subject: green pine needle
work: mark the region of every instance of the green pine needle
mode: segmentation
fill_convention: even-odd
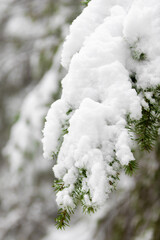
[[[66,115],[69,115],[73,110],[74,109],[69,109],[66,113]]]
[[[54,183],[52,187],[53,187],[56,193],[59,193],[57,192],[62,191],[65,187],[63,181],[61,180],[56,179],[55,181],[54,179]]]
[[[134,172],[138,169],[138,163],[134,160],[132,161],[130,161],[129,164],[124,166],[125,174],[130,175],[128,176],[132,176]]]
[[[84,0],[83,2],[82,0],[82,5],[83,5],[87,6],[88,4],[91,0]]]
[[[149,88],[145,90],[135,88],[135,84],[136,80],[136,76],[132,76],[134,77],[130,78],[134,80],[133,84],[133,88],[135,89],[137,93],[144,95],[144,99],[148,105],[147,109],[143,107],[142,108],[142,118],[139,120],[131,120],[129,116],[127,116],[128,127],[127,125],[127,127],[130,132],[135,134],[136,138],[134,139],[138,144],[139,145],[141,150],[151,151],[155,145],[155,143],[158,137],[158,133],[160,126],[160,86],[158,86],[154,89]],[[146,94],[148,93],[152,93],[152,99],[147,99]]]
[[[83,205],[83,213],[92,214],[90,213],[94,213],[98,210],[97,209],[91,206],[89,206]]]

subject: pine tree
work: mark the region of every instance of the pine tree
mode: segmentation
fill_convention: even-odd
[[[129,1],[124,4],[119,1],[119,5],[111,4],[107,1],[92,0],[88,6],[88,0],[84,2],[88,7],[82,13],[73,23],[63,48],[62,57],[62,64],[68,69],[68,73],[62,83],[63,89],[61,99],[53,104],[47,115],[43,141],[44,147],[44,157],[48,159],[53,159],[57,163],[53,168],[56,179],[53,185],[57,194],[57,202],[60,207],[56,221],[58,228],[62,229],[69,224],[70,216],[75,210],[80,203],[84,213],[93,213],[106,202],[111,192],[115,191],[122,171],[131,176],[138,167],[138,162],[134,156],[134,152],[136,145],[143,151],[150,151],[154,148],[159,135],[160,123],[160,74],[158,69],[159,59],[158,51],[159,47],[153,42],[159,38],[159,33],[155,24],[159,19],[158,10],[154,9],[154,15],[152,6],[149,1],[144,2],[142,1]],[[147,17],[150,16],[150,26],[153,30],[151,35],[146,27],[142,30],[142,26],[147,24]],[[137,21],[133,22],[135,14],[137,17]],[[79,38],[75,38],[79,33]],[[134,28],[135,32],[130,31]],[[141,19],[141,10],[143,14]],[[87,18],[85,27],[84,23]]]

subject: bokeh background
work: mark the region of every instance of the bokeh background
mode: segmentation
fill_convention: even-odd
[[[0,0],[0,239],[6,240],[10,239],[21,240],[40,240],[46,235],[49,227],[54,225],[54,219],[57,211],[56,207],[54,194],[52,186],[53,185],[52,162],[47,162],[43,159],[41,139],[45,116],[51,103],[59,98],[61,90],[60,87],[60,81],[63,77],[65,73],[60,64],[60,56],[62,43],[69,29],[69,25],[80,12],[80,0]]]
[[[83,6],[80,0],[0,0],[0,240],[96,240],[160,240],[160,144],[158,140],[155,149],[150,153],[142,153],[137,149],[135,153],[139,161],[139,167],[134,176],[130,177],[122,175],[118,190],[98,213],[93,216],[85,216],[81,214],[81,209],[77,211],[71,222],[71,227],[65,231],[57,231],[54,225],[54,218],[56,217],[57,209],[54,192],[52,186],[53,183],[52,162],[48,162],[43,159],[41,137],[42,139],[42,131],[46,115],[51,103],[58,99],[61,93],[61,86],[60,82],[65,74],[65,70],[61,67],[60,60],[61,51],[64,40],[69,30],[69,25],[82,10]]]

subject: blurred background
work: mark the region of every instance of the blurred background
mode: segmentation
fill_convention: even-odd
[[[135,154],[139,160],[139,168],[133,178],[122,175],[118,190],[97,214],[90,216],[85,216],[81,214],[81,210],[78,210],[72,220],[70,228],[65,231],[57,231],[54,226],[57,209],[53,188],[52,187],[53,183],[52,162],[48,162],[43,159],[41,137],[46,114],[51,104],[61,96],[61,86],[60,82],[65,74],[65,70],[61,67],[60,60],[62,45],[69,30],[69,25],[84,8],[80,0],[0,0],[0,240],[71,240],[76,238],[76,240],[133,240],[160,240],[160,144],[158,140],[156,148],[150,153],[141,153],[137,150]]]
[[[69,28],[69,25],[72,21],[80,12],[80,0],[0,0],[0,140],[0,239],[31,240],[41,240],[47,233],[49,226],[54,226],[54,220],[57,211],[56,207],[54,194],[52,186],[53,185],[52,162],[47,162],[43,159],[41,139],[45,117],[51,103],[60,97],[60,81],[63,77],[65,73],[60,64],[61,47]]]

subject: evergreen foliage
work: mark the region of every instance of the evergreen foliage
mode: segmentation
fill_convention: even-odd
[[[132,89],[128,89],[124,87],[123,92],[128,91],[128,95],[134,93],[132,96],[136,96],[135,106],[139,107],[139,112],[137,109],[132,112],[132,103],[126,106],[122,99],[122,104],[115,106],[109,98],[106,97],[106,102],[109,99],[111,106],[115,107],[115,115],[119,116],[119,113],[116,107],[122,106],[121,119],[122,117],[124,125],[120,123],[119,131],[118,134],[123,136],[115,140],[111,137],[105,141],[111,141],[111,146],[104,146],[109,148],[108,152],[103,149],[102,151],[101,140],[99,140],[100,144],[95,146],[90,143],[88,152],[92,149],[93,153],[95,149],[99,154],[98,162],[101,155],[104,161],[100,166],[100,171],[103,175],[102,164],[105,171],[106,182],[103,178],[102,182],[106,184],[106,188],[102,187],[104,195],[102,199],[106,199],[111,192],[116,189],[116,188],[120,173],[124,170],[125,174],[132,176],[138,167],[138,162],[134,159],[132,146],[136,143],[142,151],[146,150],[148,152],[152,150],[159,135],[160,123],[160,85],[155,85],[152,87],[141,86],[136,69],[140,69],[136,66],[144,66],[150,61],[147,53],[140,48],[140,38],[131,44],[126,40],[128,48],[125,52],[130,51],[130,61],[134,66],[135,72],[131,72],[132,66],[126,67],[129,74],[131,71],[130,79],[125,78],[132,83],[127,85]],[[62,199],[60,199],[59,204],[61,207],[58,213],[58,217],[56,219],[56,225],[58,229],[63,229],[69,225],[70,214],[73,214],[76,208],[79,204],[81,205],[84,213],[93,213],[97,210],[101,203],[95,196],[97,194],[96,190],[95,182],[92,177],[100,178],[100,176],[92,175],[92,171],[96,171],[91,161],[84,164],[84,168],[78,166],[83,162],[85,157],[91,158],[89,154],[83,155],[81,162],[77,164],[78,160],[77,153],[76,157],[73,157],[73,161],[68,161],[65,167],[63,165],[68,156],[67,155],[70,142],[73,148],[77,150],[68,152],[74,153],[79,150],[78,148],[80,144],[79,142],[75,144],[75,134],[72,135],[72,131],[77,130],[74,116],[72,119],[72,124],[70,126],[72,114],[77,117],[76,113],[80,111],[81,106],[74,111],[71,107],[67,112],[64,112],[65,117],[60,123],[64,122],[61,126],[61,130],[60,136],[58,139],[58,146],[53,156],[59,157],[59,153],[63,153],[58,160],[60,160],[54,169],[55,175],[57,174],[59,179],[55,180],[54,185],[56,193],[62,193],[61,197],[66,196],[68,197],[69,201],[64,203]],[[78,114],[77,122],[80,120],[83,124],[87,123],[85,117],[90,117],[84,112],[92,107],[91,102],[93,102],[97,106],[105,104],[94,99],[95,93],[93,90],[93,95],[91,94],[90,106],[86,100],[85,110],[82,115]],[[112,137],[112,128],[110,131],[110,126],[118,127],[117,126],[112,119],[111,123],[105,119],[107,123],[107,130]],[[108,86],[109,90],[105,95],[109,95],[109,91],[113,91],[112,98],[116,98],[114,90],[118,86],[115,84],[110,89],[110,82]],[[67,87],[72,83],[72,71],[65,83]],[[112,68],[112,64],[108,64],[107,73],[112,74],[116,68]],[[89,140],[94,137],[84,131],[84,136],[88,135]],[[65,99],[65,94],[72,102],[73,95],[68,96],[65,91],[64,97]],[[80,89],[84,87],[86,91],[85,87],[86,81],[81,86],[77,85]],[[101,43],[99,38],[99,34],[96,33],[97,41]],[[82,2],[87,6],[90,0]],[[99,95],[103,92],[101,89],[103,85],[99,86],[100,90]],[[109,82],[114,81],[115,75],[112,80],[108,76]],[[67,143],[63,144],[65,142],[64,137],[66,135]],[[97,132],[99,131],[102,136],[102,133],[97,126]],[[90,179],[93,185],[87,182]],[[114,56],[116,50],[114,48],[113,54]],[[97,70],[103,70],[103,66]],[[85,99],[79,99],[84,103]],[[71,168],[73,168],[70,175],[69,172]],[[77,76],[79,72],[77,71],[75,76]],[[78,131],[78,136],[82,137]],[[101,139],[101,136],[94,134],[97,136]],[[92,126],[98,125],[95,118],[96,124]],[[63,143],[62,152],[60,151]],[[71,65],[78,66],[73,64],[74,60]],[[119,72],[123,72],[122,68]],[[55,169],[59,169],[56,173]],[[126,39],[123,36],[122,40]],[[108,68],[111,68],[109,73]],[[87,87],[89,88],[92,82]],[[83,98],[86,98],[85,93]],[[122,149],[121,146],[121,139],[122,141]],[[72,159],[71,153],[69,156]],[[61,161],[61,156],[64,161]],[[68,180],[65,182],[65,177]],[[102,35],[105,28],[103,28]],[[92,78],[88,80],[93,81]],[[115,44],[119,45],[116,41]],[[68,130],[69,126],[71,130]],[[94,131],[93,127],[91,131]],[[130,145],[130,139],[132,143]],[[122,65],[123,60],[120,64]],[[66,102],[68,103],[68,98]],[[78,127],[82,125],[78,125]]]
[[[74,209],[69,207],[65,209],[61,208],[58,211],[58,215],[56,219],[56,223],[57,229],[65,229],[66,226],[69,226],[70,216],[72,214],[74,214],[76,208],[79,204],[82,206],[83,212],[89,214],[94,213],[97,211],[97,207],[96,206],[86,205],[84,201],[85,196],[87,195],[90,200],[91,200],[90,192],[88,190],[87,192],[82,189],[82,180],[87,177],[85,169],[80,169],[79,171],[79,175],[78,179],[75,184],[74,189],[71,195],[74,201],[75,207]],[[63,189],[68,187],[67,185],[66,187],[63,181],[64,180],[60,180],[56,179],[53,186],[56,193],[63,190]]]
[[[124,166],[125,175],[126,174],[130,176],[134,175],[133,174],[136,170],[137,168],[138,170],[138,165],[137,161],[133,160],[135,161],[130,161],[129,164]]]
[[[130,131],[131,137],[134,141],[136,141],[139,146],[141,150],[151,151],[155,145],[155,143],[158,137],[158,131],[160,127],[160,85],[155,88],[149,88],[145,90],[137,88],[136,82],[137,84],[136,74],[132,74],[130,77],[131,79],[133,88],[137,91],[137,94],[143,94],[144,99],[147,104],[147,107],[142,106],[142,116],[140,120],[134,120],[129,117],[131,116],[126,116],[127,124],[126,128]],[[73,214],[78,204],[81,204],[84,213],[89,213],[87,214],[93,213],[97,210],[98,206],[91,205],[87,206],[84,202],[84,196],[87,195],[91,203],[92,203],[91,195],[89,191],[87,192],[83,191],[82,186],[82,182],[84,178],[87,178],[87,173],[86,169],[79,169],[79,176],[77,181],[74,185],[74,190],[71,195],[74,201],[75,207],[74,209],[68,208],[70,209],[65,209],[61,208],[58,212],[58,216],[56,219],[56,223],[57,229],[65,229],[65,227],[69,226],[70,214]],[[128,165],[124,165],[123,168],[126,175],[132,176],[138,167],[138,163],[135,159],[134,161],[130,161]],[[117,181],[119,180],[119,175],[122,168],[119,165],[119,170],[116,176],[110,176],[109,184],[113,187],[113,190],[116,190]],[[63,190],[63,189],[68,187],[64,185],[63,180],[55,180],[54,187],[56,193]],[[69,122],[67,120],[65,126],[63,126],[61,139],[59,139],[60,145],[61,147],[63,140],[63,136],[68,133]],[[135,51],[136,61],[142,61],[146,59],[146,55],[144,53],[145,59],[141,56],[143,55]],[[116,157],[113,162],[110,163],[110,166],[116,162],[120,164]],[[66,114],[68,115],[74,111],[70,108]],[[134,55],[133,58],[135,60]]]
[[[63,210],[61,207],[58,211],[58,215],[56,219],[56,225],[57,229],[65,229],[66,226],[69,226],[70,216],[73,212],[72,210]]]
[[[145,90],[140,89],[136,89],[138,94],[143,94],[144,98],[145,101],[147,105],[146,106],[142,106],[142,117],[139,121],[132,120],[128,117],[128,128],[131,132],[135,134],[135,139],[138,144],[139,145],[141,150],[151,151],[155,145],[155,143],[158,138],[159,131],[160,125],[160,86],[157,86],[155,89],[151,88],[149,88]],[[136,81],[135,75],[134,77],[134,81]],[[149,98],[146,97],[149,96]]]

